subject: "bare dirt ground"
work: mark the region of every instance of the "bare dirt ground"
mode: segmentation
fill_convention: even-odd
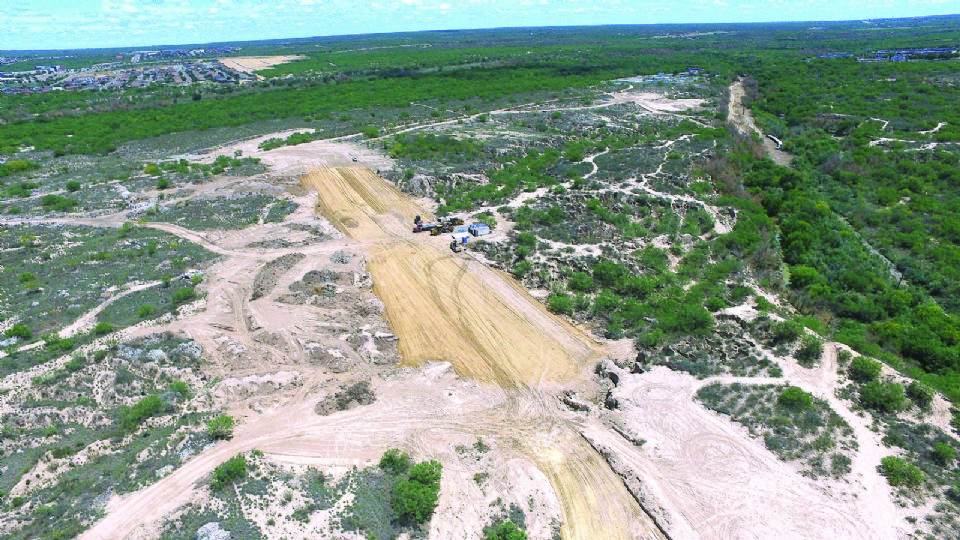
[[[730,95],[728,117],[728,121],[733,122],[742,133],[755,133],[760,136],[768,156],[779,165],[788,166],[792,160],[792,155],[777,148],[776,144],[770,139],[756,126],[751,113],[743,104],[744,90],[742,79],[730,85]]]
[[[816,371],[785,363],[785,378],[749,382],[791,382],[825,399],[855,428],[860,445],[849,479],[842,485],[812,481],[782,462],[727,418],[706,410],[693,399],[697,389],[707,382],[660,368],[641,374],[623,372],[615,393],[622,406],[610,412],[596,405],[603,395],[589,371],[602,356],[627,361],[636,353],[624,341],[598,345],[580,330],[550,314],[514,281],[470,256],[447,251],[448,239],[410,233],[413,215],[430,213],[351,158],[370,168],[389,168],[390,160],[354,143],[323,141],[265,152],[256,149],[261,137],[218,150],[262,158],[271,171],[255,181],[283,184],[302,207],[282,224],[260,224],[238,231],[193,232],[170,224],[150,224],[222,254],[223,260],[207,270],[205,300],[170,324],[132,329],[138,335],[167,328],[201,343],[212,375],[223,379],[207,396],[241,419],[234,438],[198,455],[147,489],[110,500],[105,517],[80,538],[156,538],[158,523],[204,491],[205,479],[217,464],[241,451],[257,448],[275,462],[336,468],[369,465],[388,448],[399,447],[421,459],[438,459],[445,466],[440,502],[429,537],[476,539],[490,518],[488,500],[529,501],[530,538],[548,538],[551,515],[560,519],[562,538],[660,538],[695,539],[760,538],[901,538],[901,519],[876,468],[880,455],[878,436],[833,393],[838,378],[831,352]],[[313,407],[348,380],[369,378],[378,400],[373,404],[321,417]],[[338,270],[353,276],[339,284],[336,298],[291,301],[290,289],[308,270]],[[257,300],[250,300],[254,277],[268,262],[295,252],[307,257],[277,277],[276,287]],[[481,489],[471,478],[482,469],[452,450],[481,436],[493,447],[484,464],[498,480]],[[325,232],[326,240],[287,248],[250,247],[265,240],[305,241],[308,236],[290,225],[310,226]],[[586,410],[574,411],[557,398],[568,390],[583,396]],[[101,225],[120,226],[125,217],[97,217]],[[638,479],[641,493],[628,491],[623,478]],[[375,336],[400,336],[395,349]],[[637,500],[658,518],[656,525]],[[331,262],[343,253],[350,262]],[[261,384],[269,377],[283,384]]]
[[[254,73],[259,70],[268,69],[276,65],[287,63],[296,60],[301,59],[306,57],[299,55],[287,55],[283,56],[268,56],[223,58],[218,60],[222,65],[228,68],[245,73]]]

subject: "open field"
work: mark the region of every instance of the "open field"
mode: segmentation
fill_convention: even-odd
[[[268,69],[277,65],[283,64],[306,57],[300,55],[285,55],[283,56],[268,56],[236,57],[222,58],[218,60],[222,65],[235,70],[246,73],[254,73],[260,70]]]

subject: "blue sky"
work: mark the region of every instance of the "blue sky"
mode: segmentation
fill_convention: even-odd
[[[960,13],[960,0],[519,0],[37,0],[0,0],[0,50],[108,47],[145,47],[150,45],[195,43],[404,31],[527,26],[837,20],[919,16]]]

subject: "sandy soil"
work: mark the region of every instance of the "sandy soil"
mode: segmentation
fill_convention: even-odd
[[[219,63],[230,69],[246,73],[254,73],[259,70],[263,70],[268,69],[274,66],[305,58],[303,55],[287,55],[285,56],[268,56],[246,57],[235,57],[218,59]]]

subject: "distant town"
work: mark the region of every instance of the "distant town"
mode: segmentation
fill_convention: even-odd
[[[0,71],[0,91],[4,94],[34,94],[54,91],[115,90],[144,88],[154,84],[187,86],[198,83],[239,84],[256,80],[256,75],[228,67],[214,58],[240,51],[238,47],[216,47],[214,48],[150,50],[136,51],[117,56],[113,62],[95,64],[90,67],[71,69],[59,64],[37,64],[32,70],[10,71]],[[23,63],[31,58],[19,57],[0,57],[0,67]]]

